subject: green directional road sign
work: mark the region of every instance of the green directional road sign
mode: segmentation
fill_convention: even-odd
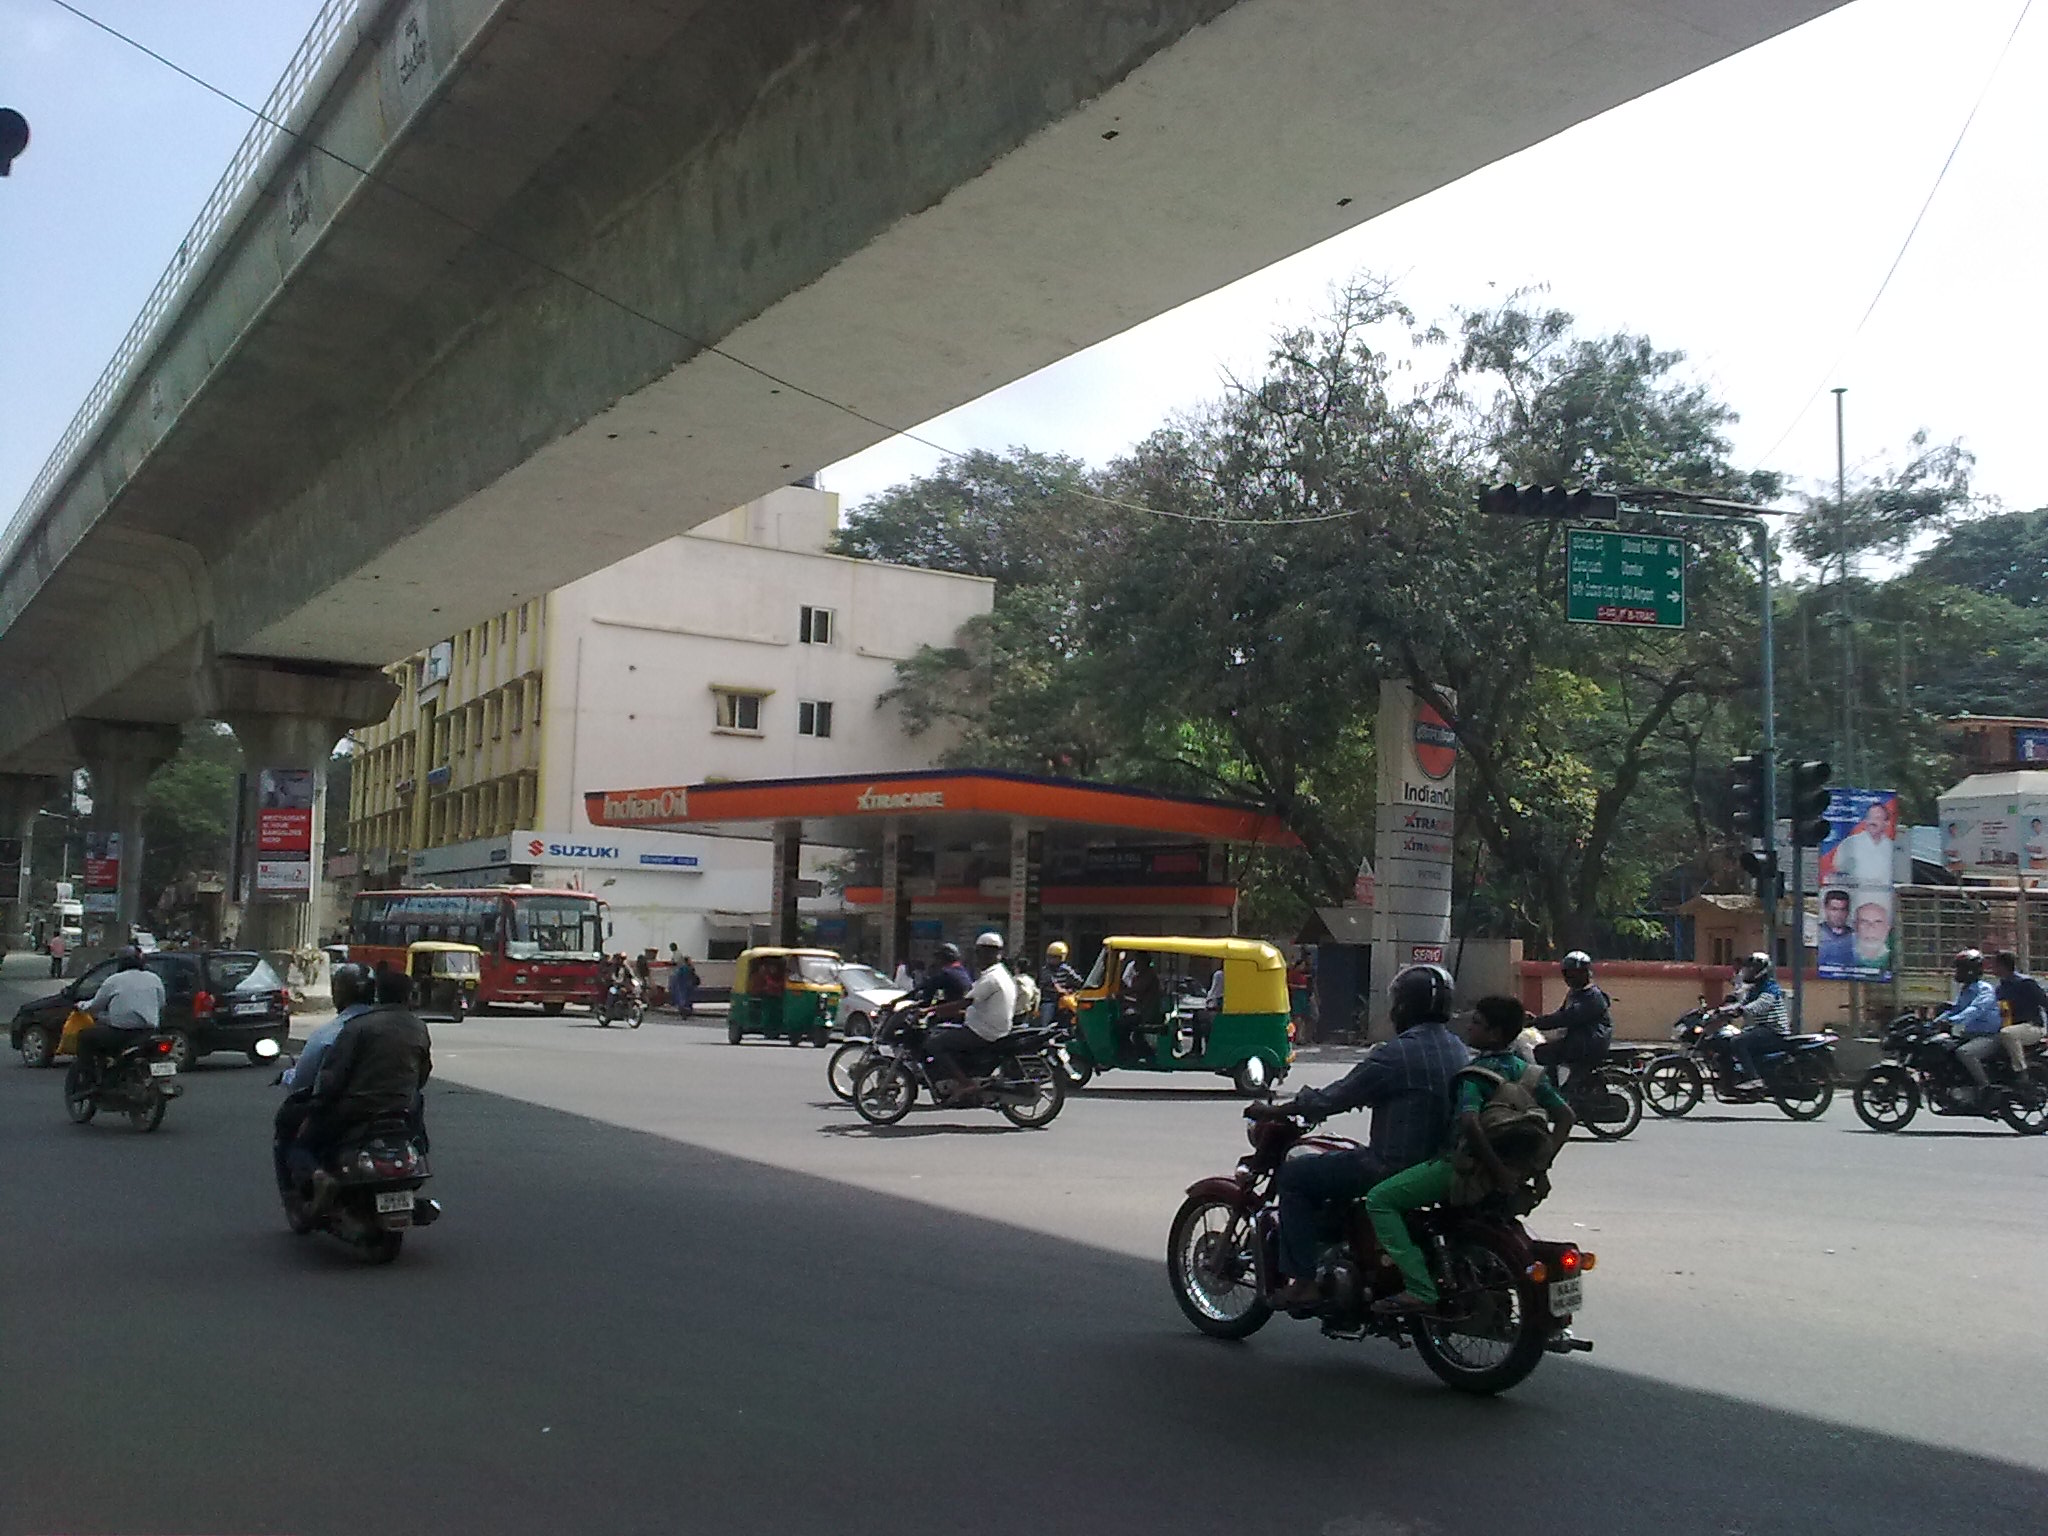
[[[1675,629],[1685,628],[1685,543],[1679,538],[1574,528],[1568,530],[1568,562],[1567,617],[1570,622]]]

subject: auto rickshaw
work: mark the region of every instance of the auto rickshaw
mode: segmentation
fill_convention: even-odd
[[[423,1016],[437,1016],[459,1020],[474,1009],[480,983],[482,951],[475,945],[441,941],[420,941],[407,946],[407,969],[414,986],[416,1012]]]
[[[737,1046],[748,1033],[825,1046],[844,990],[838,976],[842,958],[832,950],[769,947],[744,950],[736,962],[728,1023],[728,1042]]]
[[[1065,1053],[1076,1081],[1113,1067],[1156,1072],[1207,1072],[1229,1077],[1240,1091],[1251,1095],[1284,1079],[1293,1059],[1285,960],[1274,946],[1254,939],[1135,936],[1109,938],[1075,1001],[1075,1024]],[[1158,986],[1149,1004],[1134,996],[1126,976],[1145,968],[1158,976]],[[1215,971],[1221,970],[1220,998],[1213,1004]]]

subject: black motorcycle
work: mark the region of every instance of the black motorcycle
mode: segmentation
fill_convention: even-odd
[[[1609,1141],[1625,1138],[1640,1125],[1645,1104],[1633,1070],[1623,1064],[1611,1061],[1593,1063],[1571,1063],[1566,1066],[1563,1080],[1558,1086],[1579,1125],[1597,1139]]]
[[[858,1069],[852,1085],[854,1107],[864,1120],[881,1127],[894,1124],[908,1115],[921,1090],[939,1106],[950,1110],[994,1108],[1018,1128],[1037,1129],[1050,1124],[1064,1106],[1068,1081],[1050,1057],[1051,1033],[1043,1028],[1013,1028],[1007,1036],[955,1055],[953,1060],[973,1081],[969,1092],[941,1101],[934,1088],[925,1048],[927,1030],[922,1014],[899,1010],[877,1024],[871,1059]]]
[[[1893,1020],[1884,1037],[1885,1061],[1867,1071],[1852,1092],[1857,1115],[1874,1131],[1899,1131],[1911,1121],[1923,1104],[1933,1114],[2004,1120],[2017,1134],[2037,1135],[2048,1129],[2048,1056],[2039,1044],[2026,1048],[2024,1074],[2015,1075],[2003,1048],[1986,1063],[1991,1086],[1980,1094],[1955,1054],[1961,1042],[1934,1020],[1909,1012]]]
[[[323,1165],[335,1186],[325,1207],[317,1210],[306,1193],[289,1181],[279,1191],[287,1223],[296,1236],[325,1232],[347,1245],[369,1264],[389,1263],[400,1255],[406,1230],[432,1225],[442,1214],[439,1202],[419,1194],[431,1175],[421,1125],[399,1117],[370,1126],[333,1150]],[[260,1040],[254,1048],[261,1060],[279,1060],[282,1053],[274,1040]]]
[[[66,1075],[64,1086],[66,1110],[73,1123],[82,1125],[91,1122],[101,1107],[127,1115],[134,1130],[151,1133],[161,1125],[169,1099],[182,1095],[174,1053],[175,1041],[169,1036],[139,1031],[112,1057],[75,1058]]]
[[[615,983],[608,987],[595,1012],[598,1028],[608,1027],[613,1023],[624,1023],[633,1028],[639,1028],[644,1019],[645,1005],[637,985],[633,983]]]
[[[1831,1104],[1834,1091],[1833,1049],[1840,1037],[1828,1032],[1777,1037],[1775,1041],[1759,1042],[1754,1054],[1760,1078],[1743,1080],[1733,1046],[1741,1028],[1721,1010],[1702,1006],[1679,1018],[1672,1031],[1679,1048],[1656,1057],[1642,1071],[1642,1095],[1650,1110],[1662,1118],[1688,1115],[1711,1091],[1716,1102],[1733,1105],[1772,1102],[1794,1121],[1818,1118]]]

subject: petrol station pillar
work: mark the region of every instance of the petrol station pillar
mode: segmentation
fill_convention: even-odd
[[[1011,826],[1009,914],[1005,937],[1013,971],[1020,965],[1034,973],[1039,963],[1042,931],[1042,873],[1045,833],[1023,819],[1013,819]]]
[[[881,956],[883,974],[893,977],[898,966],[907,962],[910,953],[911,897],[909,880],[914,844],[912,837],[894,817],[884,823],[882,854],[882,886],[883,890]]]
[[[263,952],[289,984],[293,958],[318,946],[326,916],[322,898],[327,766],[334,747],[349,729],[383,720],[399,698],[399,685],[377,668],[222,657],[214,675],[214,712],[231,726],[242,748],[245,770],[242,822],[254,848],[239,870],[243,904],[240,944]],[[325,992],[325,960],[314,959],[301,971],[301,992],[312,998]]]
[[[113,913],[87,911],[81,970],[126,941],[139,922],[144,845],[143,825],[146,789],[152,774],[177,751],[182,730],[176,725],[75,719],[71,724],[72,738],[90,774],[93,807],[91,829],[101,839],[118,837],[118,865]]]
[[[771,905],[772,943],[782,946],[793,946],[798,942],[799,924],[798,903],[802,848],[801,823],[797,821],[780,821],[775,824],[772,835]]]

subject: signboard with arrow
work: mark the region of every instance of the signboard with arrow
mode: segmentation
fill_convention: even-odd
[[[1567,618],[1569,622],[1669,629],[1685,628],[1685,547],[1683,539],[1603,530],[1574,528],[1568,530]]]

